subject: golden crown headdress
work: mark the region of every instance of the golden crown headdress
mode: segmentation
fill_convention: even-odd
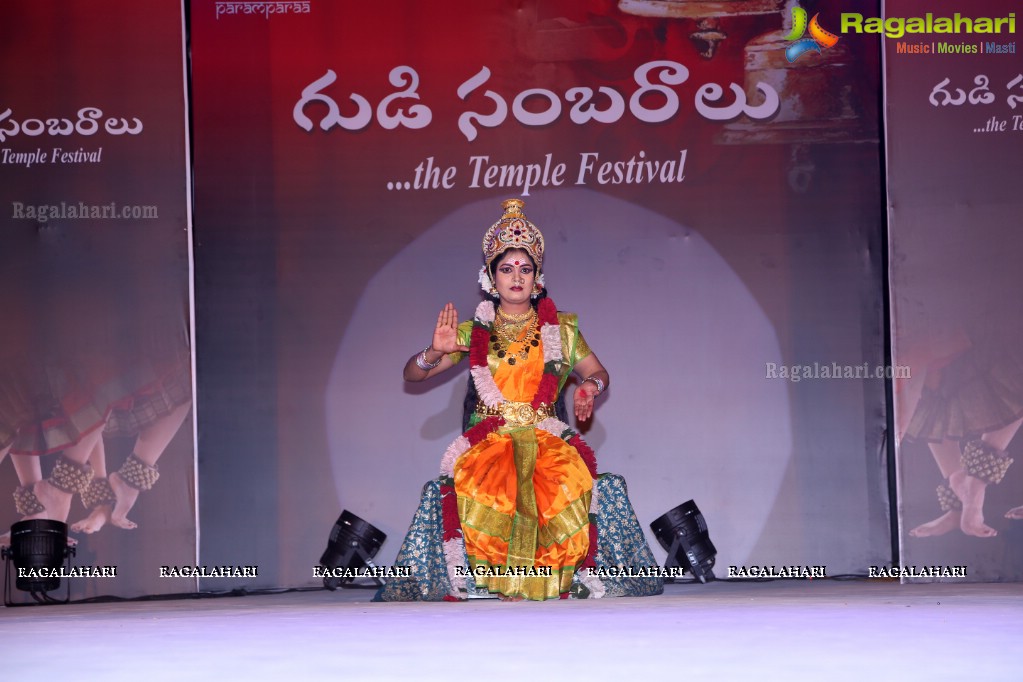
[[[502,202],[503,216],[486,231],[482,243],[484,266],[489,267],[494,260],[507,250],[517,248],[525,250],[533,259],[538,270],[542,270],[542,264],[544,252],[544,240],[541,231],[521,213],[525,202],[520,199],[509,199]]]

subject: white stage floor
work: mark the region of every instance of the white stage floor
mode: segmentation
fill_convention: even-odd
[[[668,585],[663,597],[534,603],[479,600],[461,603],[371,603],[373,590],[321,591],[207,599],[89,604],[0,609],[0,668],[3,679],[140,680],[385,680],[556,679],[577,682],[588,679],[823,680],[1023,680],[1023,584],[948,584],[902,585],[893,582],[816,580]]]

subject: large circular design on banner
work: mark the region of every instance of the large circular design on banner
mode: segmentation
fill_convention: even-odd
[[[697,500],[718,551],[717,566],[743,565],[758,541],[780,490],[792,449],[788,381],[766,379],[767,363],[783,364],[773,327],[741,279],[696,231],[639,206],[585,189],[541,191],[526,199],[525,215],[543,231],[547,247],[544,270],[550,294],[563,310],[579,313],[581,331],[610,373],[612,387],[598,403],[592,428],[583,432],[597,453],[599,470],[622,474],[628,481],[631,500],[659,561],[666,555],[649,533],[649,522],[687,499]],[[442,452],[460,432],[462,401],[468,377],[467,363],[425,384],[404,384],[400,374],[407,357],[429,344],[439,309],[450,299],[463,319],[470,318],[479,299],[480,238],[500,214],[500,196],[464,205],[433,225],[423,225],[422,235],[387,263],[368,284],[339,347],[326,393],[327,431],[339,503],[389,534],[379,562],[392,561],[415,511],[422,485],[438,474]]]

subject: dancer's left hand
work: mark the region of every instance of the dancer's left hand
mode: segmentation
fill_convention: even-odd
[[[592,415],[597,388],[592,382],[587,381],[578,386],[574,394],[574,413],[578,421],[588,421]]]

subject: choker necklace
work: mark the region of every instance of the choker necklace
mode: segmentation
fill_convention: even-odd
[[[519,323],[523,322],[535,315],[535,309],[531,307],[525,313],[515,314],[506,312],[503,308],[499,307],[497,309],[497,314],[504,322]]]

